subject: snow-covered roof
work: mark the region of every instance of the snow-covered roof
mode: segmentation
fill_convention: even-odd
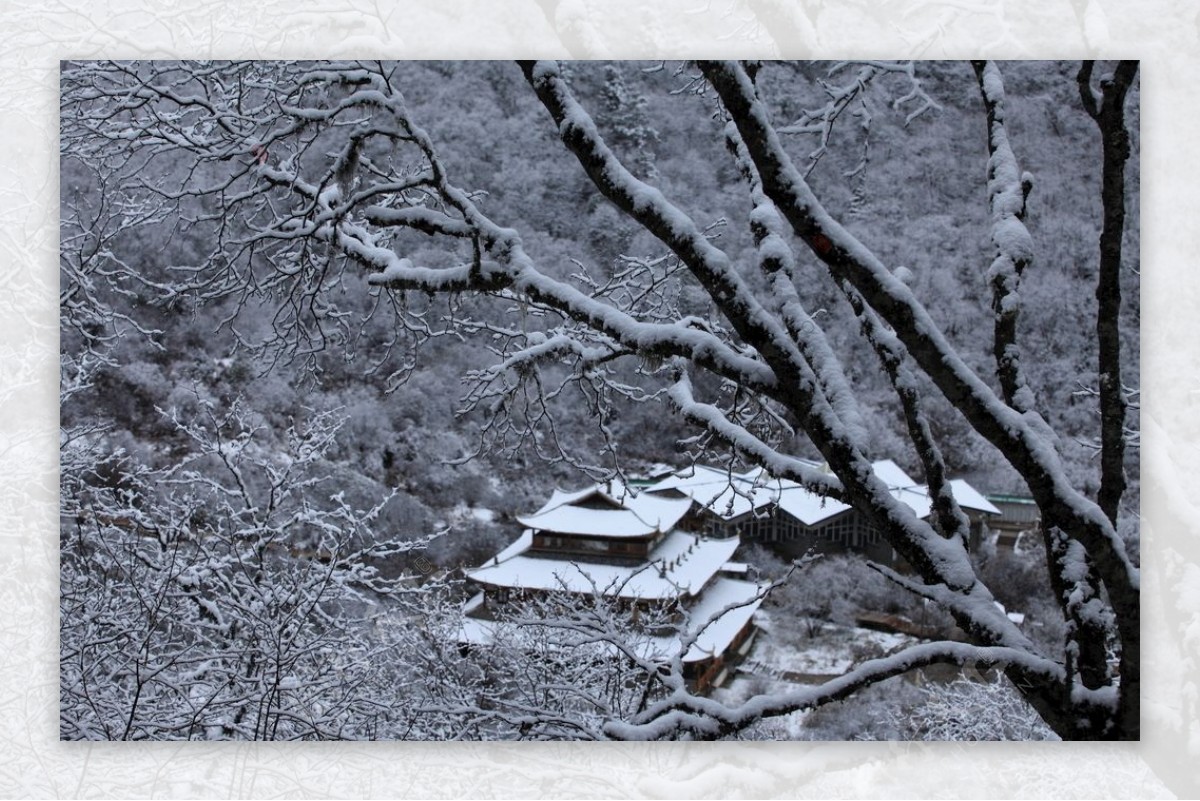
[[[549,532],[617,538],[639,538],[670,530],[687,514],[692,502],[687,498],[670,498],[643,493],[634,494],[622,486],[605,485],[569,492],[555,490],[549,501],[533,514],[516,518],[520,523],[530,529]]]
[[[582,593],[601,592],[623,598],[650,600],[663,600],[698,594],[739,546],[737,537],[720,540],[705,539],[679,531],[671,531],[650,553],[646,562],[635,564],[604,564],[528,555],[526,551],[532,543],[532,532],[526,531],[518,540],[485,564],[466,572],[467,576],[477,582],[499,587],[553,591],[560,590]]]
[[[811,526],[849,510],[850,506],[834,499],[826,498],[806,490],[798,485],[785,486],[780,492],[778,507],[807,526]]]
[[[733,520],[752,510],[759,510],[773,504],[808,527],[816,525],[851,509],[849,505],[817,494],[790,480],[772,478],[761,468],[755,468],[743,473],[731,473],[727,470],[697,465],[646,488],[650,494],[671,490],[682,492],[724,519]],[[893,496],[910,507],[922,519],[930,514],[932,505],[927,486],[920,485],[892,460],[886,459],[872,464],[875,475],[889,487]],[[951,490],[961,506],[968,509],[999,515],[999,510],[963,479],[949,481]]]
[[[694,632],[703,627],[683,658],[685,662],[699,661],[722,653],[750,619],[762,603],[761,593],[762,587],[754,583],[728,578],[720,577],[709,585],[695,604],[688,609],[689,619],[688,632]]]
[[[526,530],[512,543],[511,543],[499,552],[490,562],[494,564],[498,564],[506,561],[531,547],[532,543],[532,536],[533,532],[530,530]]]
[[[873,462],[872,467],[876,476],[890,488],[911,487],[917,482],[893,461],[889,459]]]
[[[683,656],[684,663],[700,661],[723,653],[761,605],[761,586],[750,582],[726,578],[719,578],[708,585],[696,603],[688,608],[686,630],[689,635],[700,631]],[[682,639],[677,635],[652,635],[631,631],[628,642],[622,643],[644,658],[668,660],[682,648]],[[464,615],[458,641],[472,645],[491,645],[503,623]],[[508,633],[519,641],[520,637],[535,637],[538,627],[527,625]]]
[[[932,512],[932,500],[925,486],[901,486],[891,488],[890,492],[896,499],[904,503],[911,508],[918,518],[924,519]]]
[[[571,534],[628,538],[646,537],[660,530],[656,523],[643,520],[629,509],[593,509],[566,505],[537,515],[524,516],[516,518],[523,526],[542,531]]]
[[[646,483],[658,480],[675,473],[677,468],[673,465],[660,462],[656,462],[628,474],[630,481],[637,483]]]
[[[959,479],[954,479],[949,482],[953,493],[960,506],[974,510],[997,515],[1002,514],[1001,510],[992,503],[965,480]]]
[[[758,476],[754,470],[746,474],[731,473],[727,470],[703,465],[694,465],[647,487],[646,493],[651,495],[668,490],[677,490],[726,520],[738,518],[752,511],[760,510],[776,500],[778,480],[755,481]]]
[[[955,479],[948,482],[953,495],[962,508],[997,515],[1002,513],[965,480]],[[932,509],[932,499],[926,484],[908,487],[894,488],[892,494],[912,508],[919,518],[923,518],[929,515]]]

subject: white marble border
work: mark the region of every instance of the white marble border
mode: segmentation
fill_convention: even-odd
[[[139,0],[4,0],[0,14],[0,795],[10,797],[406,797],[495,796],[906,797],[1141,797],[1200,794],[1193,761],[1200,752],[1200,723],[1196,721],[1200,633],[1200,561],[1190,495],[1200,427],[1188,419],[1200,409],[1197,336],[1198,160],[1200,23],[1193,0],[873,1],[864,0],[669,0],[644,4],[638,0],[439,0],[435,3],[299,0],[152,2]],[[1095,56],[1143,58],[1144,451],[1146,702],[1144,743],[1119,745],[700,744],[655,746],[558,744],[505,746],[480,744],[144,745],[58,743],[57,737],[57,520],[56,120],[58,59],[69,57],[167,57],[185,55],[292,57],[341,55],[420,58],[720,56],[801,57],[884,56],[1045,58]]]

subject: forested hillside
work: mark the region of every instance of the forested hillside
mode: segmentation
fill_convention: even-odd
[[[217,565],[244,565],[243,545],[252,530],[259,576],[279,558],[308,558],[316,570],[272,592],[279,609],[246,601],[248,618],[263,624],[254,642],[275,642],[278,673],[303,682],[306,663],[332,687],[378,687],[397,677],[324,666],[322,652],[382,651],[374,609],[443,571],[480,563],[517,535],[513,516],[537,508],[553,488],[637,473],[654,463],[753,461],[753,453],[682,414],[670,353],[647,352],[581,366],[597,339],[525,364],[513,354],[553,342],[569,327],[556,304],[495,285],[478,292],[402,289],[322,230],[323,220],[378,226],[367,244],[396,254],[403,269],[450,272],[470,263],[483,275],[514,252],[507,231],[540,272],[648,321],[721,334],[741,359],[760,353],[678,251],[598,189],[581,156],[562,145],[574,111],[559,126],[532,72],[500,62],[403,62],[362,67],[383,76],[420,130],[364,134],[356,148],[341,149],[343,131],[363,130],[368,116],[323,120],[297,113],[293,140],[252,117],[348,100],[369,78],[298,82],[295,95],[272,98],[276,77],[267,63],[169,76],[173,99],[136,65],[63,65],[62,238],[64,736],[454,736],[451,722],[423,723],[347,700],[348,721],[303,725],[279,717],[247,729],[245,712],[206,719],[221,690],[211,675],[158,689],[160,709],[180,702],[190,710],[168,725],[139,732],[128,709],[129,675],[146,671],[160,616],[175,615],[197,627],[167,660],[182,675],[202,676],[214,642],[228,658],[236,649],[239,614],[198,599],[212,579],[241,599],[258,584],[254,574],[216,580]],[[1018,307],[1016,338],[1024,379],[1062,460],[1062,475],[1082,498],[1095,498],[1101,486],[1097,300],[1103,156],[1100,129],[1081,104],[1077,63],[1001,63],[1007,138],[1026,185],[1022,219],[1033,245],[1017,291],[997,300],[989,272],[999,248],[989,177],[989,118],[972,63],[919,62],[912,65],[802,63],[753,65],[756,84],[784,148],[824,207],[916,297],[967,368],[1019,409],[997,377],[993,306]],[[762,201],[748,199],[746,159],[732,157],[726,106],[697,64],[588,62],[561,64],[561,79],[628,172],[669,198],[755,294],[778,293],[764,260]],[[837,358],[855,400],[864,458],[894,460],[911,474],[935,483],[879,352],[891,326],[862,335],[873,319],[796,234],[782,234],[795,256],[791,282]],[[947,473],[986,491],[1029,494],[1022,472],[919,370],[909,380]],[[1127,439],[1136,443],[1138,366],[1138,107],[1135,81],[1125,111],[1134,156],[1127,162],[1120,324]],[[780,453],[829,462],[827,448],[786,403],[749,403],[726,376],[694,374],[692,388]],[[297,187],[314,164],[323,181],[271,236],[261,234],[283,200],[259,202],[255,186]],[[1137,449],[1124,454],[1128,484],[1111,528],[1137,564]],[[489,240],[456,236],[458,197],[438,183],[442,172],[469,207],[499,227]],[[261,707],[281,704],[262,684],[244,657],[231,671]],[[153,611],[106,646],[97,645],[128,605]],[[366,194],[369,181],[402,183],[411,204],[380,202]],[[190,562],[185,543],[208,537],[211,563]],[[438,158],[394,155],[424,136]],[[235,105],[180,102],[201,88]],[[111,549],[115,530],[137,533],[124,556]],[[99,592],[113,618],[84,610]],[[294,629],[272,627],[277,614],[297,618]],[[979,642],[1017,647],[1000,635]],[[170,118],[165,96],[185,110]]]

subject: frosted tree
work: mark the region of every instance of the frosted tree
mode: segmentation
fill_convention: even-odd
[[[1102,437],[1105,484],[1100,502],[1067,476],[1052,418],[1039,405],[1020,340],[1021,278],[1037,251],[1024,219],[1033,180],[1021,171],[1009,134],[1004,82],[996,63],[975,64],[988,146],[978,162],[991,220],[992,262],[979,270],[994,310],[993,380],[959,352],[909,285],[907,270],[891,265],[835,219],[818,198],[773,123],[772,104],[787,87],[776,64],[701,62],[679,68],[677,95],[695,94],[715,110],[720,138],[747,205],[747,255],[722,246],[720,230],[626,168],[555,62],[521,62],[520,72],[564,149],[575,158],[593,192],[635,224],[655,252],[629,255],[612,271],[539,261],[522,233],[489,213],[480,187],[460,186],[435,137],[409,110],[401,66],[374,62],[326,63],[68,63],[63,72],[63,152],[117,183],[121,196],[160,210],[206,243],[202,259],[156,277],[172,296],[271,310],[270,329],[253,345],[276,357],[309,360],[326,348],[351,346],[367,326],[348,297],[370,297],[377,314],[391,314],[387,351],[479,336],[495,358],[469,374],[462,412],[478,421],[484,451],[512,452],[524,445],[605,476],[622,471],[613,421],[620,404],[664,402],[693,429],[692,447],[727,449],[739,458],[859,509],[913,569],[910,575],[882,569],[897,583],[947,610],[969,641],[927,643],[858,667],[831,683],[728,707],[675,686],[644,708],[603,723],[606,737],[725,736],[764,718],[813,707],[924,664],[953,663],[1000,668],[1051,728],[1064,739],[1138,737],[1139,576],[1117,531],[1121,437]],[[1042,513],[1052,588],[1068,626],[1062,648],[1046,653],[1004,615],[968,559],[968,522],[949,489],[944,448],[929,417],[930,394],[945,399],[1029,487]],[[872,472],[872,442],[841,345],[806,298],[817,265],[854,314],[858,334],[881,365],[934,502],[929,520],[918,519]],[[1085,105],[1120,132],[1124,96],[1137,66],[1123,63],[1097,94],[1085,73]],[[570,446],[555,411],[571,391],[594,419],[601,438],[589,458]],[[815,470],[794,448],[803,439],[829,468]],[[912,72],[875,63],[859,71],[870,76]],[[1125,201],[1119,188],[1104,195],[1106,210]],[[413,363],[406,355],[391,377],[401,381]]]
[[[610,723],[634,718],[671,692],[686,688],[682,659],[704,628],[698,620],[690,633],[679,632],[683,625],[666,605],[646,605],[634,619],[629,606],[616,597],[622,587],[616,584],[583,592],[565,592],[515,600],[494,611],[487,621],[471,620],[464,625],[462,606],[451,597],[412,599],[407,614],[390,614],[384,624],[388,653],[411,678],[402,690],[417,738],[462,739],[604,740],[610,737]]]
[[[1022,699],[1002,675],[975,680],[961,677],[946,684],[930,684],[921,688],[919,702],[899,713],[889,709],[887,724],[905,733],[905,739],[939,741],[943,740],[966,741],[995,740],[1053,740],[1057,737]]]
[[[377,597],[405,591],[379,574],[379,560],[426,544],[378,540],[370,530],[380,510],[352,508],[322,472],[322,458],[338,427],[330,414],[318,414],[278,435],[284,442],[268,451],[264,429],[238,404],[219,414],[209,404],[196,419],[174,421],[182,435],[196,442],[195,454],[164,470],[152,470],[117,452],[87,468],[79,467],[75,441],[65,447],[64,460],[74,479],[64,485],[60,597],[60,732],[64,739],[362,739],[390,729],[404,714],[386,685],[404,674],[401,666],[382,670],[366,614]]]
[[[658,141],[658,133],[648,121],[646,113],[647,98],[632,92],[616,66],[610,64],[604,72],[605,84],[602,93],[606,115],[611,120],[608,127],[612,130],[609,138],[612,144],[635,155],[633,161],[638,173],[651,180],[657,177],[652,148]]]

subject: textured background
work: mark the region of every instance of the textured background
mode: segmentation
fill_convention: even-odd
[[[0,795],[15,797],[162,797],[646,796],[1045,797],[1196,797],[1200,792],[1196,763],[1200,751],[1200,557],[1193,467],[1200,442],[1199,338],[1193,331],[1200,304],[1197,126],[1200,122],[1200,20],[1194,0],[898,1],[834,0],[664,0],[647,9],[635,0],[439,0],[435,3],[300,0],[248,2],[190,2],[6,0],[0,6],[0,550]],[[628,57],[632,56],[1017,58],[1140,57],[1143,77],[1143,539],[1146,702],[1142,744],[848,744],[516,745],[390,743],[356,745],[84,744],[57,742],[57,518],[56,124],[58,59],[106,57],[161,58],[183,55],[221,57],[377,56],[389,58]]]

